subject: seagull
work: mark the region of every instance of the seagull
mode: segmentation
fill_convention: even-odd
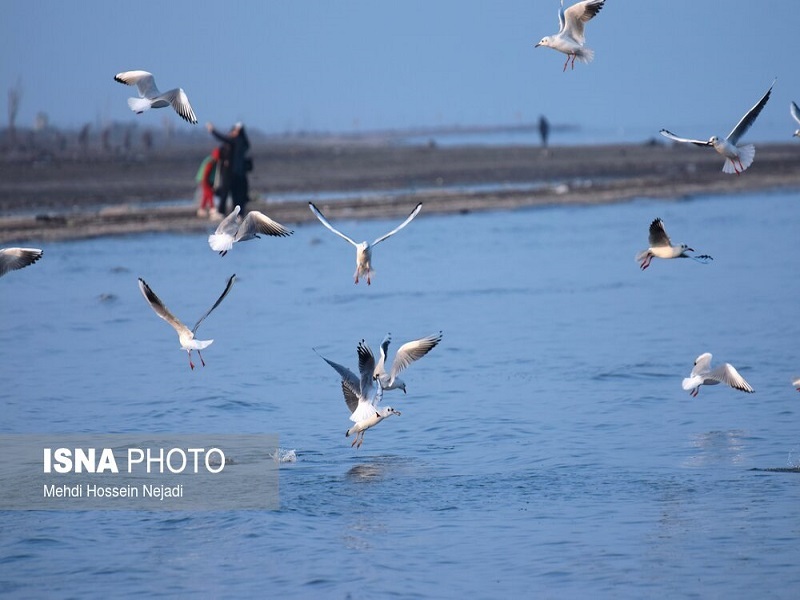
[[[649,229],[649,248],[638,253],[635,258],[637,262],[640,262],[640,267],[643,271],[648,268],[653,257],[666,259],[677,258],[690,258],[698,262],[705,264],[714,259],[710,256],[706,255],[692,256],[685,253],[690,252],[694,252],[694,250],[685,244],[676,245],[672,245],[671,241],[665,230],[663,222],[660,218],[656,218],[651,223]]]
[[[585,39],[584,32],[585,23],[589,21],[603,8],[605,0],[585,0],[572,5],[565,11],[563,7],[563,0],[561,0],[561,7],[558,12],[560,27],[558,34],[544,37],[535,47],[545,46],[561,52],[567,55],[567,60],[562,71],[566,71],[567,66],[572,59],[572,70],[576,58],[585,63],[592,61],[594,57],[594,51],[584,46]]]
[[[286,228],[259,211],[249,211],[243,220],[239,215],[241,209],[238,204],[234,209],[218,226],[214,234],[209,236],[208,241],[211,248],[223,256],[231,249],[234,243],[259,238],[259,233],[272,236],[283,237],[290,235],[294,232]]]
[[[712,357],[712,353],[702,353],[695,361],[690,377],[683,379],[682,386],[684,390],[689,391],[693,397],[698,396],[700,385],[715,385],[720,383],[724,383],[738,390],[752,394],[754,390],[735,369],[731,364],[725,363],[721,366],[711,369],[710,365]]]
[[[793,100],[790,104],[790,114],[799,125],[800,123],[800,108]],[[797,129],[792,136],[796,137],[800,137],[800,129]]]
[[[4,275],[10,271],[24,268],[38,261],[43,256],[43,250],[34,248],[28,248],[13,247],[0,249],[0,276]]]
[[[380,358],[373,372],[373,376],[383,390],[403,389],[404,395],[407,391],[405,382],[397,376],[412,363],[424,356],[435,347],[443,339],[441,330],[439,333],[408,342],[400,346],[396,353],[389,374],[385,369],[385,364],[391,339],[391,334],[387,334],[380,346]],[[367,349],[371,355],[371,350]]]
[[[374,272],[371,265],[372,247],[385,240],[402,229],[415,218],[421,209],[423,203],[419,202],[403,223],[391,231],[376,239],[370,244],[365,241],[358,243],[333,227],[315,205],[311,201],[308,206],[324,226],[334,233],[346,240],[356,248],[356,270],[354,274],[354,283],[359,283],[359,277],[366,276],[367,284],[371,285],[371,274]]]
[[[197,124],[197,119],[190,104],[187,96],[182,88],[177,88],[161,93],[156,86],[153,75],[146,71],[138,70],[119,73],[114,77],[115,81],[128,85],[135,85],[138,89],[140,98],[128,98],[128,104],[132,111],[140,114],[151,108],[161,108],[171,105],[178,114],[185,120],[193,124]]]
[[[364,434],[367,430],[373,427],[389,416],[402,414],[391,407],[377,408],[382,399],[383,389],[378,381],[377,389],[373,392],[373,380],[374,358],[362,339],[357,348],[359,359],[359,377],[347,368],[326,358],[317,352],[341,377],[341,385],[346,404],[351,413],[350,420],[356,424],[345,432],[345,436],[356,435],[350,447],[360,448],[363,442]]]
[[[755,147],[751,144],[737,146],[739,140],[751,127],[769,99],[775,80],[764,95],[741,119],[725,139],[721,139],[714,135],[707,141],[682,138],[665,129],[659,131],[663,136],[677,142],[694,144],[700,146],[711,146],[726,159],[722,171],[728,174],[740,174],[752,164],[755,154]]]
[[[228,280],[223,292],[214,304],[197,322],[191,330],[175,317],[142,278],[138,279],[140,289],[146,300],[157,315],[169,323],[178,333],[181,349],[188,351],[190,369],[195,367],[191,359],[191,350],[196,350],[203,366],[205,366],[200,350],[210,346],[213,340],[195,340],[196,331],[202,322],[222,301],[230,291],[237,275],[233,274]]]
[[[796,378],[793,378],[792,384],[800,393],[800,377],[795,377]]]

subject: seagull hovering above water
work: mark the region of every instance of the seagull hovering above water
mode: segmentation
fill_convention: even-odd
[[[422,207],[422,202],[418,203],[414,209],[406,219],[397,227],[391,231],[374,240],[371,244],[366,241],[358,243],[333,227],[315,205],[309,201],[309,208],[326,228],[347,241],[356,248],[356,270],[354,274],[354,283],[358,283],[360,277],[366,277],[368,286],[371,284],[371,274],[374,272],[371,265],[372,248],[379,243],[385,240],[402,229],[412,221],[420,211]]]
[[[324,357],[318,353],[341,377],[341,385],[346,404],[351,413],[350,420],[356,424],[345,432],[345,437],[356,434],[351,446],[358,448],[362,445],[365,431],[376,425],[389,416],[402,414],[391,407],[379,408],[378,404],[382,401],[383,389],[378,381],[377,389],[373,390],[373,380],[374,358],[363,340],[358,344],[359,368],[360,378],[347,368]]]
[[[214,234],[209,236],[208,241],[211,248],[223,257],[231,249],[234,243],[259,238],[258,233],[271,236],[282,237],[290,236],[293,232],[259,211],[249,211],[243,220],[239,215],[241,209],[238,204],[234,209],[218,226]]]
[[[640,262],[640,267],[643,271],[650,266],[651,259],[655,257],[666,259],[679,258],[690,258],[701,263],[705,264],[714,259],[710,256],[706,255],[692,256],[685,253],[690,252],[694,252],[694,250],[685,244],[673,245],[665,230],[663,222],[660,218],[656,218],[651,222],[649,230],[649,248],[638,253],[635,258],[637,262]]]
[[[43,254],[43,250],[35,248],[29,248],[12,247],[0,249],[0,276],[4,275],[10,271],[20,269],[28,266],[39,260]]]
[[[764,95],[741,119],[725,139],[721,139],[714,135],[707,141],[698,140],[679,137],[665,129],[659,130],[662,135],[676,142],[689,143],[700,146],[711,146],[726,159],[722,169],[724,173],[731,174],[735,173],[739,175],[752,164],[755,154],[755,145],[749,144],[738,146],[739,140],[751,127],[769,99],[773,87],[776,80],[774,80],[770,87]]]
[[[790,113],[796,122],[800,125],[800,108],[793,100],[790,104]],[[800,129],[798,129],[794,132],[793,137],[800,137]]]
[[[799,393],[800,391],[800,377],[794,377],[792,383],[792,385],[796,388]]]
[[[200,350],[210,346],[213,340],[195,340],[196,331],[202,322],[222,301],[230,291],[235,280],[235,274],[228,279],[225,289],[214,304],[197,322],[191,330],[175,317],[142,278],[138,279],[140,289],[146,300],[157,315],[169,323],[178,333],[181,349],[186,350],[188,354],[190,369],[194,369],[194,365],[191,359],[191,350],[196,350],[203,366],[205,366]]]
[[[564,10],[563,5],[563,0],[561,0],[561,7],[559,11],[559,18],[560,28],[558,33],[551,36],[544,37],[534,47],[549,47],[568,55],[562,71],[566,71],[571,58],[573,70],[576,58],[586,64],[594,59],[594,51],[584,46],[585,39],[584,32],[585,23],[589,21],[603,8],[605,0],[586,0],[577,3]]]
[[[712,353],[703,353],[695,361],[689,378],[683,379],[682,385],[683,389],[690,392],[693,397],[698,396],[700,385],[714,385],[723,383],[743,392],[753,393],[754,389],[748,384],[732,365],[726,363],[713,369],[711,367]]]
[[[388,374],[385,369],[385,364],[388,354],[388,350],[391,340],[391,334],[387,334],[380,346],[380,358],[373,371],[373,376],[383,390],[402,389],[406,393],[406,383],[397,376],[412,363],[424,356],[434,348],[443,339],[441,330],[439,333],[408,342],[400,346],[396,353]],[[372,356],[371,350],[367,347],[370,356]]]
[[[147,71],[139,70],[134,70],[116,74],[114,80],[127,85],[136,85],[140,98],[128,98],[128,104],[131,110],[139,114],[151,108],[162,108],[171,105],[178,114],[185,120],[193,124],[197,124],[197,119],[190,104],[187,96],[182,88],[175,88],[163,93],[160,92],[156,86],[153,75]]]

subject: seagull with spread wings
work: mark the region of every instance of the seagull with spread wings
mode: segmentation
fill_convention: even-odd
[[[260,238],[259,234],[280,237],[290,236],[293,232],[259,211],[251,211],[242,219],[239,214],[241,209],[238,204],[234,209],[218,226],[214,234],[209,236],[208,242],[212,250],[219,252],[222,257],[232,248],[234,243]]]
[[[406,384],[398,375],[414,362],[424,356],[439,344],[442,338],[441,330],[439,333],[405,343],[399,347],[396,353],[388,374],[385,366],[388,355],[388,350],[391,340],[391,334],[387,334],[380,346],[380,358],[373,371],[373,377],[380,385],[383,390],[402,389],[406,394]],[[372,356],[371,350],[367,347],[370,356]]]
[[[714,385],[722,383],[744,392],[753,393],[754,389],[745,380],[731,364],[727,363],[712,369],[711,367],[712,353],[703,353],[695,360],[693,368],[689,377],[683,379],[682,386],[684,390],[689,391],[693,397],[698,396],[700,385]]]
[[[415,218],[422,208],[422,202],[418,203],[414,209],[410,214],[401,224],[391,231],[375,239],[371,244],[366,241],[358,243],[332,226],[318,208],[311,202],[309,202],[309,208],[325,227],[351,244],[356,248],[356,270],[354,274],[354,283],[358,283],[360,277],[366,277],[368,286],[371,284],[371,274],[374,272],[371,265],[372,249],[375,246],[398,232],[406,226]]]
[[[794,120],[800,125],[800,108],[794,101],[790,101],[790,113]],[[800,129],[796,129],[793,135],[795,137],[800,137]]]
[[[663,222],[660,218],[656,218],[651,222],[649,230],[649,247],[636,255],[636,261],[640,263],[640,267],[643,271],[648,268],[652,259],[656,257],[664,259],[681,258],[690,258],[698,262],[705,264],[714,259],[707,255],[692,256],[686,253],[695,251],[686,244],[673,245],[668,235],[665,230]]]
[[[577,3],[564,10],[562,0],[558,15],[560,27],[559,32],[551,36],[544,37],[534,47],[548,47],[568,55],[562,71],[566,71],[571,58],[573,70],[576,58],[586,64],[594,59],[594,51],[584,46],[585,38],[584,32],[585,24],[593,18],[603,8],[605,0],[586,0]]]
[[[191,358],[191,353],[194,349],[200,358],[202,365],[206,366],[200,351],[210,346],[213,340],[198,340],[194,338],[199,326],[203,321],[222,301],[230,291],[237,275],[233,274],[228,280],[224,290],[212,307],[199,319],[191,330],[172,314],[169,310],[143,279],[138,279],[140,289],[144,297],[156,314],[172,326],[178,334],[181,348],[188,352],[190,368],[193,370],[195,366]]]
[[[0,249],[0,276],[4,275],[10,271],[24,268],[38,261],[43,256],[43,250],[35,248],[12,247]]]
[[[158,90],[152,74],[142,70],[134,70],[116,74],[114,78],[117,82],[137,87],[139,94],[139,98],[128,98],[128,104],[132,111],[140,114],[151,108],[160,108],[171,106],[185,120],[193,124],[197,124],[197,119],[186,94],[182,88],[175,88],[163,93]]]
[[[769,99],[775,80],[760,100],[745,114],[724,140],[714,135],[707,141],[679,137],[666,129],[659,131],[663,136],[677,142],[712,147],[726,159],[722,169],[724,173],[731,174],[735,173],[739,175],[752,164],[755,154],[755,146],[751,144],[737,145],[740,139],[751,127]]]

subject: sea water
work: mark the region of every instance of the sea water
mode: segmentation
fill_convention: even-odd
[[[800,197],[794,193],[763,193],[584,207],[556,207],[443,216],[422,214],[406,229],[374,248],[372,285],[353,284],[354,249],[315,221],[298,227],[292,237],[238,243],[225,258],[209,250],[205,235],[145,235],[43,244],[43,260],[0,279],[0,360],[2,368],[0,433],[277,433],[281,450],[279,511],[168,512],[124,511],[7,511],[0,513],[0,590],[19,597],[267,597],[276,598],[731,597],[794,598],[800,586],[800,395],[790,383],[800,372]],[[336,374],[313,350],[356,371],[356,346],[362,338],[375,350],[390,331],[393,346],[442,330],[442,343],[403,374],[409,392],[387,391],[382,402],[403,412],[368,431],[360,450],[343,433],[351,425]],[[145,303],[136,283],[140,276],[190,328],[215,300],[233,272],[238,278],[230,294],[197,331],[201,339],[215,339],[193,372],[173,330]],[[680,388],[697,355],[712,351],[715,364],[731,361],[757,392],[747,395],[725,386],[703,387],[695,399]],[[633,256],[647,245],[648,225],[661,216],[674,243],[686,243],[714,261],[656,260],[642,273]],[[335,222],[349,236],[370,241],[397,225],[395,221]]]

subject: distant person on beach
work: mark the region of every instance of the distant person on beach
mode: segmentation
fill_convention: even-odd
[[[547,148],[550,129],[550,125],[548,120],[544,116],[540,116],[539,123],[539,130],[541,142],[543,148]]]
[[[249,187],[247,175],[252,169],[252,158],[247,155],[251,146],[243,125],[240,121],[234,125],[229,135],[221,133],[215,129],[212,123],[207,123],[206,128],[212,135],[225,144],[229,145],[230,154],[228,162],[229,188],[233,206],[239,205],[244,213],[249,197]],[[222,196],[224,190],[220,190],[219,206],[218,211],[224,215],[229,212],[226,207],[227,197],[227,192]]]
[[[197,217],[209,217],[214,218],[217,212],[213,202],[214,192],[214,185],[216,177],[220,154],[219,148],[214,148],[209,156],[205,157],[200,166],[197,173],[196,178],[198,193],[200,197],[200,205],[197,211]]]

